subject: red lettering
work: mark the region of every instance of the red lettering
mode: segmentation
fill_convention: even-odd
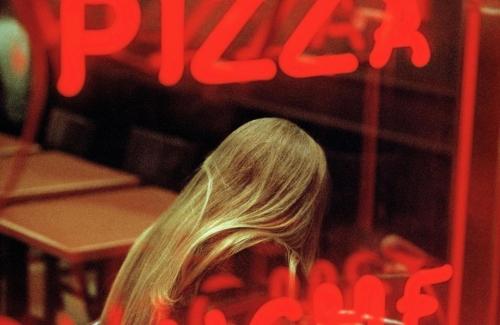
[[[214,293],[218,291],[226,289],[241,288],[244,284],[239,278],[230,273],[216,274],[209,277],[201,284],[201,292],[206,293]],[[201,295],[194,298],[191,303],[188,311],[187,322],[188,325],[203,325],[204,316],[205,314],[205,322],[207,322],[206,312],[208,311],[210,302],[207,296]],[[220,315],[216,313],[216,314],[209,316],[214,325],[219,324],[221,320]]]
[[[237,50],[235,54],[235,58],[240,59],[249,59],[261,55],[264,49],[266,41],[268,40],[269,34],[272,28],[272,20],[267,21],[262,23],[257,27],[253,37],[251,37],[248,43],[244,46]]]
[[[210,311],[205,315],[205,325],[226,325],[227,323],[226,319],[224,315],[220,310],[215,309]]]
[[[278,6],[273,23],[271,31],[269,33],[269,41],[273,36],[277,36],[278,34],[277,28],[285,26],[286,19],[292,12],[299,2],[299,0],[282,0],[278,2]],[[266,56],[276,58],[278,57],[281,51],[281,45],[273,44],[264,50]]]
[[[338,5],[341,0],[318,0],[312,7],[284,45],[283,49],[279,58],[279,64],[284,73],[292,77],[301,78],[319,76],[329,76],[344,73],[354,72],[360,63],[354,55],[349,53],[343,54],[336,54],[320,56],[308,56],[303,53],[312,40],[315,35],[325,23],[331,14]]]
[[[383,264],[380,258],[376,253],[368,250],[362,249],[350,255],[346,260],[344,264],[344,271],[345,277],[349,285],[353,286],[356,281],[362,276],[362,271],[368,269],[373,269],[375,266]]]
[[[244,285],[241,279],[232,274],[228,273],[218,274],[211,276],[204,281],[201,286],[201,291],[204,293],[211,293],[226,289],[239,288],[243,287]]]
[[[313,40],[311,44],[313,47],[318,49],[323,47],[328,37],[335,38],[347,38],[352,49],[358,52],[364,50],[365,46],[365,42],[361,33],[354,25],[351,20],[354,12],[354,5],[353,0],[341,0],[340,5],[342,11],[341,18],[343,18],[343,22],[328,22],[328,24],[324,26]]]
[[[241,0],[237,0],[194,55],[191,64],[191,71],[194,78],[203,83],[210,84],[217,84],[243,82],[262,80],[269,80],[275,77],[277,71],[276,64],[270,59],[240,60],[242,61],[227,61],[221,60],[221,56],[227,48],[258,8],[262,4],[264,0],[255,0],[251,1]]]
[[[316,261],[309,273],[308,280],[309,284],[308,293],[308,300],[312,302],[313,295],[318,286],[323,283],[327,283],[336,284],[338,281],[338,272],[334,265],[330,262],[321,258],[320,260]]]
[[[187,318],[187,325],[203,325],[204,314],[207,312],[209,304],[209,299],[205,296],[196,296],[192,301],[189,307]]]
[[[319,48],[324,44],[327,37],[348,39],[354,51],[359,51],[365,48],[365,41],[352,22],[354,9],[353,0],[317,0],[282,47],[275,46],[265,49],[266,44],[277,34],[276,28],[281,26],[298,1],[294,0],[282,0],[277,6],[270,20],[258,25],[252,39],[235,53],[237,60],[231,61],[222,58],[225,51],[262,4],[264,0],[236,0],[228,11],[193,56],[190,68],[194,78],[205,84],[218,84],[244,82],[273,79],[277,72],[277,64],[270,58],[251,59],[265,54],[269,55],[282,50],[277,62],[285,74],[298,78],[333,75],[354,72],[360,63],[353,53],[345,53],[316,56],[304,54],[308,46]],[[74,96],[80,92],[85,82],[85,60],[87,56],[112,54],[123,49],[137,33],[140,23],[140,7],[137,0],[60,0],[61,52],[61,68],[57,87],[60,93],[66,96]],[[422,21],[422,15],[428,11],[428,0],[385,0],[386,8],[382,23],[375,33],[375,44],[369,59],[371,65],[377,69],[386,65],[394,49],[407,47],[412,50],[411,61],[415,66],[422,67],[430,61],[430,49],[427,40],[418,30]],[[185,61],[191,60],[186,54],[185,45],[191,42],[202,25],[217,10],[222,0],[202,0],[185,22],[185,0],[161,0],[161,44],[159,80],[163,85],[170,86],[177,84],[182,79]],[[85,8],[90,5],[105,5],[116,13],[106,29],[85,30]],[[16,52],[12,52],[12,62],[17,72],[25,69],[25,60]],[[339,5],[341,22],[331,22],[329,19]]]
[[[162,23],[161,62],[159,75],[159,79],[161,83],[167,86],[174,85],[180,81],[182,77],[184,69],[184,16],[185,0],[162,0],[161,4],[162,18]]]
[[[192,11],[186,21],[185,28],[185,44],[188,45],[192,42],[194,38],[199,31],[203,24],[206,20],[215,10],[217,6],[221,4],[222,0],[201,0]]]
[[[357,280],[361,278],[363,274],[371,273],[381,268],[383,263],[379,255],[372,251],[364,249],[362,249],[355,252],[348,257],[345,262],[343,267],[344,273],[344,277],[347,283],[347,287],[344,292],[344,296],[347,304],[352,304],[353,301],[354,289]],[[389,291],[390,287],[387,288]]]
[[[354,288],[354,310],[357,315],[359,315],[359,319],[368,320],[367,325],[382,325],[385,312],[385,292],[383,284],[376,276],[366,275],[361,278],[356,284]]]
[[[423,67],[430,61],[430,50],[429,45],[426,39],[418,30],[421,23],[421,17],[417,0],[384,0],[386,3],[386,10],[382,24],[376,31],[374,36],[375,44],[369,58],[370,64],[375,68],[380,68],[386,65],[394,48],[409,47],[412,49],[411,62],[418,67]]]
[[[354,310],[351,312],[342,310],[344,304],[342,294],[339,288],[335,284],[325,283],[319,286],[314,293],[313,300],[313,316],[316,323],[327,324],[339,324],[368,321],[369,325],[382,325],[385,311],[385,291],[382,282],[377,278],[373,276],[363,276],[357,283],[354,289]]]
[[[288,268],[284,267],[277,267],[270,273],[269,280],[268,293],[271,298],[275,298],[287,296],[290,297],[296,297],[300,291],[300,285],[296,277],[291,274]]]
[[[315,323],[324,324],[335,324],[337,320],[339,312],[342,308],[343,304],[343,298],[342,294],[340,290],[336,285],[329,283],[324,283],[317,287],[313,295],[312,311],[312,315]]]
[[[250,325],[275,325],[275,322],[281,319],[281,318],[285,318],[290,321],[296,321],[300,320],[303,316],[303,312],[300,303],[293,299],[287,297],[283,297],[274,299],[265,304],[261,307],[259,309],[251,320]]]
[[[376,276],[367,275],[360,278],[354,286],[354,297],[353,310],[345,310],[343,295],[339,288],[333,283],[320,283],[312,294],[311,318],[314,324],[332,325],[363,322],[369,325],[382,325],[384,321],[385,303],[385,292],[383,284]],[[402,322],[406,325],[417,325],[420,318],[435,313],[439,305],[437,299],[433,296],[422,294],[420,290],[429,285],[446,282],[452,277],[452,269],[449,264],[433,269],[419,271],[410,277],[405,286],[403,297],[397,301],[397,310],[403,314]],[[277,321],[284,319],[295,322],[301,320],[304,316],[303,306],[298,300],[288,297],[277,297],[266,303],[259,308],[250,322],[250,325],[275,325]],[[228,325],[224,314],[218,309],[209,310],[209,299],[203,295],[195,298],[188,313],[187,325]],[[159,305],[154,307],[153,324],[160,325],[177,325],[177,322],[169,318],[169,308]],[[110,307],[105,320],[105,325],[120,325],[123,317],[123,308],[116,304]],[[62,313],[58,315],[56,325],[74,325],[73,319]],[[323,271],[327,269],[328,277],[332,281],[330,266],[327,261],[321,261],[315,269]],[[0,316],[0,325],[20,325],[20,323],[7,317]]]
[[[85,57],[91,55],[102,55],[114,53],[124,48],[133,38],[136,34],[138,30],[140,22],[140,7],[137,0],[61,0],[60,6],[61,10],[60,18],[61,30],[61,72],[58,83],[58,89],[60,93],[66,96],[74,96],[81,90],[84,84],[86,67],[85,61]],[[115,13],[115,17],[113,25],[101,30],[85,30],[85,7],[88,5],[100,5],[101,3],[112,8]]]
[[[452,267],[449,265],[445,265],[441,267],[432,269],[419,271],[410,277],[405,286],[403,297],[398,300],[397,305],[397,310],[403,314],[403,323],[406,325],[417,325],[420,318],[433,314],[437,311],[439,304],[436,298],[431,296],[420,293],[421,288],[427,285],[441,283],[448,281],[452,275]]]

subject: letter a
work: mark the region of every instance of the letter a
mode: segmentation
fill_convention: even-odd
[[[375,68],[381,68],[387,64],[394,48],[409,47],[412,49],[411,62],[418,67],[423,67],[429,62],[431,54],[428,42],[421,32],[418,31],[422,20],[419,11],[417,0],[384,0],[386,3],[386,12],[382,24],[375,32],[374,40],[375,44],[369,58],[370,65]]]

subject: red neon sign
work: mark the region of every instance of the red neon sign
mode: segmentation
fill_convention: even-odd
[[[317,281],[320,273],[325,272],[324,277],[325,282],[311,285],[309,299],[302,301],[282,290],[281,296],[277,296],[274,288],[272,299],[259,308],[250,321],[250,325],[272,325],[282,318],[291,321],[303,321],[307,324],[341,325],[346,323],[365,322],[369,325],[382,325],[385,317],[385,299],[386,293],[382,281],[376,277],[371,275],[362,276],[354,285],[353,310],[345,310],[343,295],[338,286],[330,281],[336,281],[336,274],[332,273],[332,268],[322,261],[315,271],[319,273],[313,276]],[[410,276],[405,285],[403,295],[397,302],[397,309],[402,315],[402,322],[406,325],[417,325],[420,319],[433,314],[438,310],[439,303],[434,296],[422,293],[421,289],[430,285],[448,282],[452,275],[452,269],[450,265],[445,265],[434,269],[421,270]],[[207,296],[198,296],[192,302],[188,316],[187,324],[228,325],[225,315],[218,309],[208,309],[209,303]],[[155,306],[154,319],[154,325],[179,325],[176,321],[169,318],[169,309],[161,306]],[[123,313],[122,307],[116,305],[111,308],[106,318],[106,325],[120,325]],[[215,282],[220,281],[219,290],[234,287],[239,287],[240,283],[233,281],[232,276],[218,277]],[[74,325],[73,320],[63,313],[57,317],[57,325]],[[270,287],[279,287],[284,280],[281,275],[270,279]],[[0,316],[0,325],[19,325],[20,323],[9,318]]]
[[[341,0],[318,0],[312,7],[298,26],[284,46],[279,59],[280,67],[287,75],[298,78],[329,75],[354,72],[357,68],[359,64],[358,59],[351,53],[311,57],[303,54],[309,44],[339,4]]]
[[[243,0],[237,0],[234,4],[224,16],[195,54],[191,63],[191,71],[194,78],[203,83],[208,84],[218,84],[253,81],[258,80],[268,80],[274,78],[277,71],[276,64],[270,59],[243,60],[228,62],[220,59],[221,56],[249,20],[264,1],[265,0],[255,0],[251,1]]]
[[[73,96],[79,93],[84,85],[86,64],[84,59],[88,56],[112,54],[125,48],[137,34],[140,23],[141,10],[137,0],[61,0],[60,14],[61,18],[61,72],[58,83],[58,91],[65,96]],[[310,44],[321,44],[321,40],[315,39],[319,34],[324,40],[326,24],[326,33],[331,37],[347,37],[355,50],[359,50],[365,46],[358,31],[348,24],[328,24],[333,12],[339,7],[348,13],[352,11],[352,3],[345,0],[317,0],[306,14],[283,46],[278,58],[278,65],[284,73],[295,78],[301,78],[317,76],[329,76],[353,72],[358,68],[359,60],[353,53],[346,53],[317,56],[305,55],[304,52]],[[230,61],[221,59],[222,55],[265,0],[236,0],[192,57],[190,68],[193,77],[201,83],[210,84],[235,83],[273,79],[277,72],[277,63],[270,58],[244,59]],[[418,67],[426,65],[430,59],[429,45],[424,35],[418,31],[422,20],[417,0],[385,0],[386,8],[382,23],[375,33],[375,44],[370,54],[370,64],[376,68],[382,68],[388,61],[394,49],[405,47],[412,48],[411,62]],[[162,23],[161,56],[159,81],[166,86],[176,85],[183,76],[185,59],[185,38],[193,36],[193,26],[200,26],[204,16],[197,15],[195,23],[188,18],[186,27],[184,20],[185,0],[159,0],[161,4]],[[105,5],[115,13],[111,26],[100,30],[85,30],[85,8],[90,5]],[[212,10],[218,1],[206,0]]]
[[[389,60],[393,49],[403,47],[410,47],[412,50],[411,62],[418,67],[423,67],[430,61],[430,50],[428,42],[423,35],[418,30],[422,20],[419,10],[418,0],[384,0],[386,3],[386,12],[382,24],[375,33],[375,46],[370,55],[370,64],[376,68],[382,68]]]
[[[61,46],[61,71],[58,83],[58,89],[64,95],[76,95],[81,89],[85,80],[86,70],[85,57],[91,55],[104,55],[113,53],[123,49],[137,34],[140,22],[140,7],[137,0],[62,0],[60,4]],[[105,4],[115,11],[113,24],[106,29],[96,30],[85,30],[85,7],[88,5],[97,5],[99,4]]]

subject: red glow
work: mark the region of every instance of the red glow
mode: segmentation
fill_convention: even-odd
[[[205,315],[205,325],[225,325],[228,323],[227,322],[224,315],[220,310],[215,309],[210,311]]]
[[[8,317],[0,316],[0,325],[20,325],[22,324]]]
[[[311,301],[313,297],[314,292],[320,284],[325,283],[329,283],[334,284],[338,283],[338,272],[336,268],[333,264],[326,260],[318,260],[314,265],[309,273],[309,277],[308,300]]]
[[[418,67],[422,67],[429,63],[430,57],[430,50],[429,45],[426,39],[418,30],[422,21],[417,0],[385,0],[386,4],[386,10],[382,24],[377,30],[374,35],[375,45],[369,59],[371,65],[375,68],[381,68],[387,64],[394,48],[409,47],[412,49],[411,62]]]
[[[198,3],[189,16],[186,20],[185,29],[185,44],[188,45],[194,38],[200,29],[202,25],[206,20],[214,11],[221,2],[221,0],[203,0]]]
[[[363,268],[368,265],[376,265],[381,263],[380,257],[375,253],[371,251],[367,250],[359,250],[349,256],[346,260],[344,264],[344,271],[345,277],[348,283],[352,285],[362,276],[361,272]]]
[[[264,80],[269,80],[275,77],[277,70],[276,65],[271,59],[264,59],[233,61],[227,61],[221,60],[221,56],[255,12],[265,0],[256,0],[252,1],[238,0],[235,3],[224,16],[195,54],[191,63],[191,71],[194,78],[203,83],[208,84],[218,84]]]
[[[243,282],[237,277],[231,274],[228,273],[224,274],[220,274],[214,275],[210,277],[202,283],[201,288],[202,293],[211,293],[219,291],[225,289],[235,288],[239,288],[243,287]]]
[[[452,269],[450,265],[446,265],[439,268],[435,268],[430,270],[423,270],[419,271],[410,277],[405,286],[404,295],[397,303],[397,310],[403,314],[403,321],[405,325],[417,325],[420,318],[433,314],[437,311],[439,304],[436,298],[420,293],[421,288],[428,285],[446,282],[452,277]]]
[[[121,323],[123,315],[123,309],[118,305],[112,305],[106,319],[106,325],[121,325]]]
[[[159,79],[161,83],[167,86],[174,85],[179,82],[182,77],[184,69],[184,11],[185,5],[184,0],[162,0],[161,4],[162,16],[162,47],[161,56],[162,62],[160,68]]]
[[[431,16],[431,10],[432,12],[431,4],[430,0],[418,0],[419,11],[421,15],[423,21],[427,21],[430,20]]]
[[[75,322],[65,313],[59,313],[57,316],[56,320],[56,324],[59,325],[75,325]]]
[[[311,314],[304,314],[304,310],[307,306],[297,299],[282,296],[273,298],[258,309],[250,322],[250,325],[275,325],[277,320],[286,319],[293,322],[312,317],[314,324],[322,324],[337,325],[356,322],[365,322],[369,325],[381,325],[385,316],[385,290],[382,282],[376,277],[369,274],[360,278],[354,286],[354,297],[353,310],[344,310],[344,299],[339,287],[332,283],[321,283],[312,294]],[[419,271],[410,277],[405,286],[404,295],[397,301],[397,310],[403,314],[403,321],[405,325],[417,325],[420,318],[431,315],[438,310],[439,303],[435,297],[420,293],[421,288],[448,281],[452,275],[452,269],[449,264],[438,268]],[[224,314],[218,309],[209,309],[209,299],[205,296],[197,296],[192,302],[188,312],[187,325],[226,325],[227,321]],[[177,322],[169,318],[169,309],[156,305],[152,322],[157,325],[177,325]],[[106,316],[105,325],[120,325],[124,310],[118,305],[113,305]],[[60,314],[57,319],[57,325],[72,325],[73,321],[66,315]],[[0,325],[18,325],[19,323],[9,318],[0,316]],[[321,262],[317,268],[324,271],[325,263]]]
[[[291,275],[288,268],[284,267],[278,267],[272,271],[269,280],[269,284],[268,291],[269,297],[273,298],[284,297],[284,296],[295,297],[297,296],[300,290],[300,286],[296,278]]]
[[[253,38],[235,53],[239,60],[231,61],[222,59],[223,54],[265,0],[246,1],[236,0],[191,59],[191,71],[194,78],[204,84],[221,84],[246,82],[272,79],[277,73],[276,63],[269,58],[247,59],[281,51],[278,61],[283,72],[292,77],[301,78],[319,76],[332,76],[338,74],[354,72],[360,63],[353,53],[313,56],[304,54],[308,46],[317,47],[323,45],[326,37],[347,38],[355,52],[364,49],[366,45],[359,30],[350,22],[354,9],[352,0],[317,0],[282,47],[265,47],[276,34],[276,28],[283,25],[286,18],[290,16],[298,1],[290,0],[280,2],[270,21],[259,24]],[[66,96],[74,96],[82,89],[85,79],[85,57],[91,55],[102,55],[114,53],[124,48],[136,35],[140,22],[140,8],[136,0],[61,0],[61,72],[58,84],[59,92]],[[163,85],[172,86],[181,80],[186,59],[185,46],[191,42],[196,33],[217,8],[222,0],[203,0],[192,12],[184,23],[185,0],[162,0],[162,43],[159,79]],[[394,49],[404,47],[412,48],[411,61],[418,67],[426,65],[430,59],[430,50],[426,39],[418,30],[422,19],[419,10],[418,0],[387,0],[386,12],[382,23],[376,32],[374,48],[370,55],[370,64],[379,69],[387,63]],[[115,20],[105,29],[93,31],[84,29],[84,17],[86,5],[105,4],[115,11]],[[331,23],[330,18],[338,6],[346,22]]]
[[[356,51],[362,51],[366,45],[361,33],[350,21],[354,13],[354,5],[353,0],[341,0],[339,7],[342,9],[340,17],[342,17],[345,22],[338,23],[328,22],[328,24],[321,28],[320,31],[313,40],[311,44],[313,47],[318,49],[323,47],[328,37],[341,39],[344,38],[348,39],[352,49]]]
[[[169,319],[169,316],[170,312],[169,308],[162,305],[156,305],[154,309],[154,319],[153,324],[158,325],[178,325],[176,321]]]
[[[314,293],[312,303],[312,312],[313,318],[316,323],[327,324],[333,324],[337,317],[339,312],[343,306],[343,299],[342,294],[339,288],[335,285],[328,283],[324,283],[317,288]]]
[[[258,25],[257,30],[254,34],[254,36],[250,38],[249,42],[243,47],[237,50],[234,56],[238,59],[248,59],[260,56],[261,55],[268,40],[269,35],[272,29],[272,20],[268,20]]]
[[[274,20],[271,25],[271,29],[269,32],[269,39],[278,34],[278,28],[282,26],[286,23],[286,19],[291,15],[293,10],[299,2],[299,0],[280,0],[274,18]],[[272,45],[265,49],[266,56],[275,58],[278,57],[281,51],[281,46],[277,45]]]
[[[313,297],[313,316],[316,323],[327,324],[339,324],[355,322],[361,322],[365,319],[365,315],[370,315],[369,325],[381,325],[385,312],[385,291],[382,282],[377,278],[373,276],[364,276],[356,284],[354,290],[354,311],[351,313],[340,313],[344,306],[343,297],[339,288],[335,285],[327,283],[320,285],[316,290]]]
[[[306,15],[292,34],[290,38],[285,44],[279,59],[280,66],[284,73],[292,77],[301,78],[319,76],[330,76],[338,74],[354,72],[357,68],[359,63],[358,59],[352,54],[336,54],[320,56],[309,56],[304,54],[304,52],[313,39],[316,34],[329,18],[334,10],[339,4],[341,0],[318,0]]]
[[[14,45],[13,45],[10,51],[10,61],[12,69],[12,71],[18,75],[19,76],[21,76],[26,73],[28,66],[28,62],[27,58],[22,49],[20,44],[16,44]]]
[[[265,304],[259,309],[251,320],[250,325],[274,325],[276,321],[284,318],[290,321],[297,321],[301,319],[303,315],[302,307],[299,302],[293,299],[287,297],[283,297],[274,299]]]
[[[382,320],[385,314],[385,292],[383,283],[377,278],[371,275],[365,275],[357,282],[354,288],[354,310],[358,317],[359,321],[363,320],[362,316],[366,314],[373,318],[367,322],[370,325],[382,325],[383,321]]]
[[[449,324],[458,324],[460,319],[464,258],[466,235],[470,173],[474,125],[475,107],[478,66],[480,31],[481,26],[480,1],[469,1],[467,7],[465,28],[464,52],[461,91],[460,108],[458,143],[457,147],[452,200],[452,231],[450,259],[455,272],[450,284],[449,297],[448,320]]]
[[[202,325],[203,323],[203,319],[204,319],[203,315],[207,312],[209,304],[209,299],[205,296],[196,296],[192,301],[189,307],[187,318],[187,325]]]
[[[60,7],[61,11],[60,15],[61,33],[61,72],[58,84],[58,89],[60,93],[66,96],[73,96],[80,92],[84,84],[86,67],[85,61],[85,57],[89,55],[104,55],[116,52],[124,48],[133,39],[137,32],[140,24],[140,7],[137,0],[61,0]],[[87,5],[102,5],[110,6],[115,12],[115,17],[113,25],[101,30],[85,30],[85,9]]]
[[[49,1],[31,1],[30,3],[33,7],[35,13],[39,21],[42,28],[41,31],[44,43],[50,48],[54,48],[58,43],[60,39],[60,34],[59,23],[58,19],[54,14],[51,8]]]

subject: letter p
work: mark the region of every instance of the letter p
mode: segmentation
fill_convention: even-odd
[[[86,70],[85,57],[92,55],[104,55],[116,52],[124,48],[134,38],[138,31],[141,18],[140,6],[136,0],[61,0],[60,7],[61,42],[61,72],[57,86],[60,93],[65,96],[74,96],[80,92],[84,85]],[[90,30],[85,30],[85,10],[87,5],[108,5],[114,12],[114,18],[111,26],[104,29]]]

